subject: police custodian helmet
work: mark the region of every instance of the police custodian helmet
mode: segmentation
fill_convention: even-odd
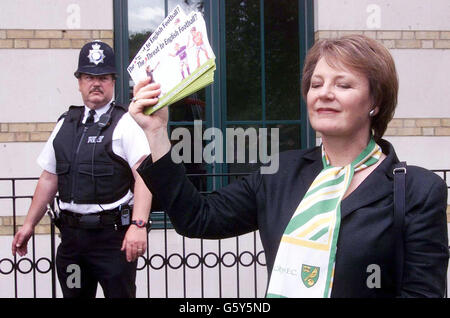
[[[79,55],[78,68],[74,73],[75,77],[79,78],[81,73],[93,75],[98,75],[117,74],[115,63],[115,58],[113,49],[106,43],[102,42],[98,40],[95,40],[84,45],[81,50]]]

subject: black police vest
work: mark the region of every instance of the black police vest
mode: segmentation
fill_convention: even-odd
[[[56,158],[56,170],[58,177],[58,187],[59,197],[62,201],[83,204],[105,204],[114,202],[125,196],[129,189],[133,190],[134,178],[127,161],[112,152],[112,134],[120,118],[125,114],[126,110],[124,106],[116,104],[112,111],[110,120],[106,126],[102,128],[99,124],[101,120],[90,126],[85,126],[82,122],[84,111],[84,106],[71,106],[66,114],[65,119],[53,142]]]

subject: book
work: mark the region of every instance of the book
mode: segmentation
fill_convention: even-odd
[[[201,13],[196,11],[186,14],[178,4],[167,16],[149,37],[140,49],[130,64],[127,69],[135,84],[150,76],[154,82],[161,83],[161,92],[158,103],[154,106],[146,108],[144,113],[149,115],[161,108],[172,104],[213,83],[216,66],[215,61],[215,56],[208,39],[206,25]]]

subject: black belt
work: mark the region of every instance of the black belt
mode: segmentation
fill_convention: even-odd
[[[100,212],[94,213],[85,214],[77,213],[66,210],[61,210],[57,224],[60,225],[84,229],[93,229],[112,228],[116,229],[120,227],[128,226],[131,213],[132,207],[126,205],[122,205],[117,208],[110,210],[105,210]],[[124,217],[125,213],[128,218],[128,222]]]

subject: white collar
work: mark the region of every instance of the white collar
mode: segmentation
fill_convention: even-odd
[[[110,108],[111,107],[112,99],[110,102],[101,107],[97,109],[95,109],[96,114],[94,116],[94,122],[97,122],[101,115],[102,115],[107,112]],[[89,115],[89,112],[91,109],[85,105],[84,107],[85,107],[84,113],[83,122],[84,123]]]

